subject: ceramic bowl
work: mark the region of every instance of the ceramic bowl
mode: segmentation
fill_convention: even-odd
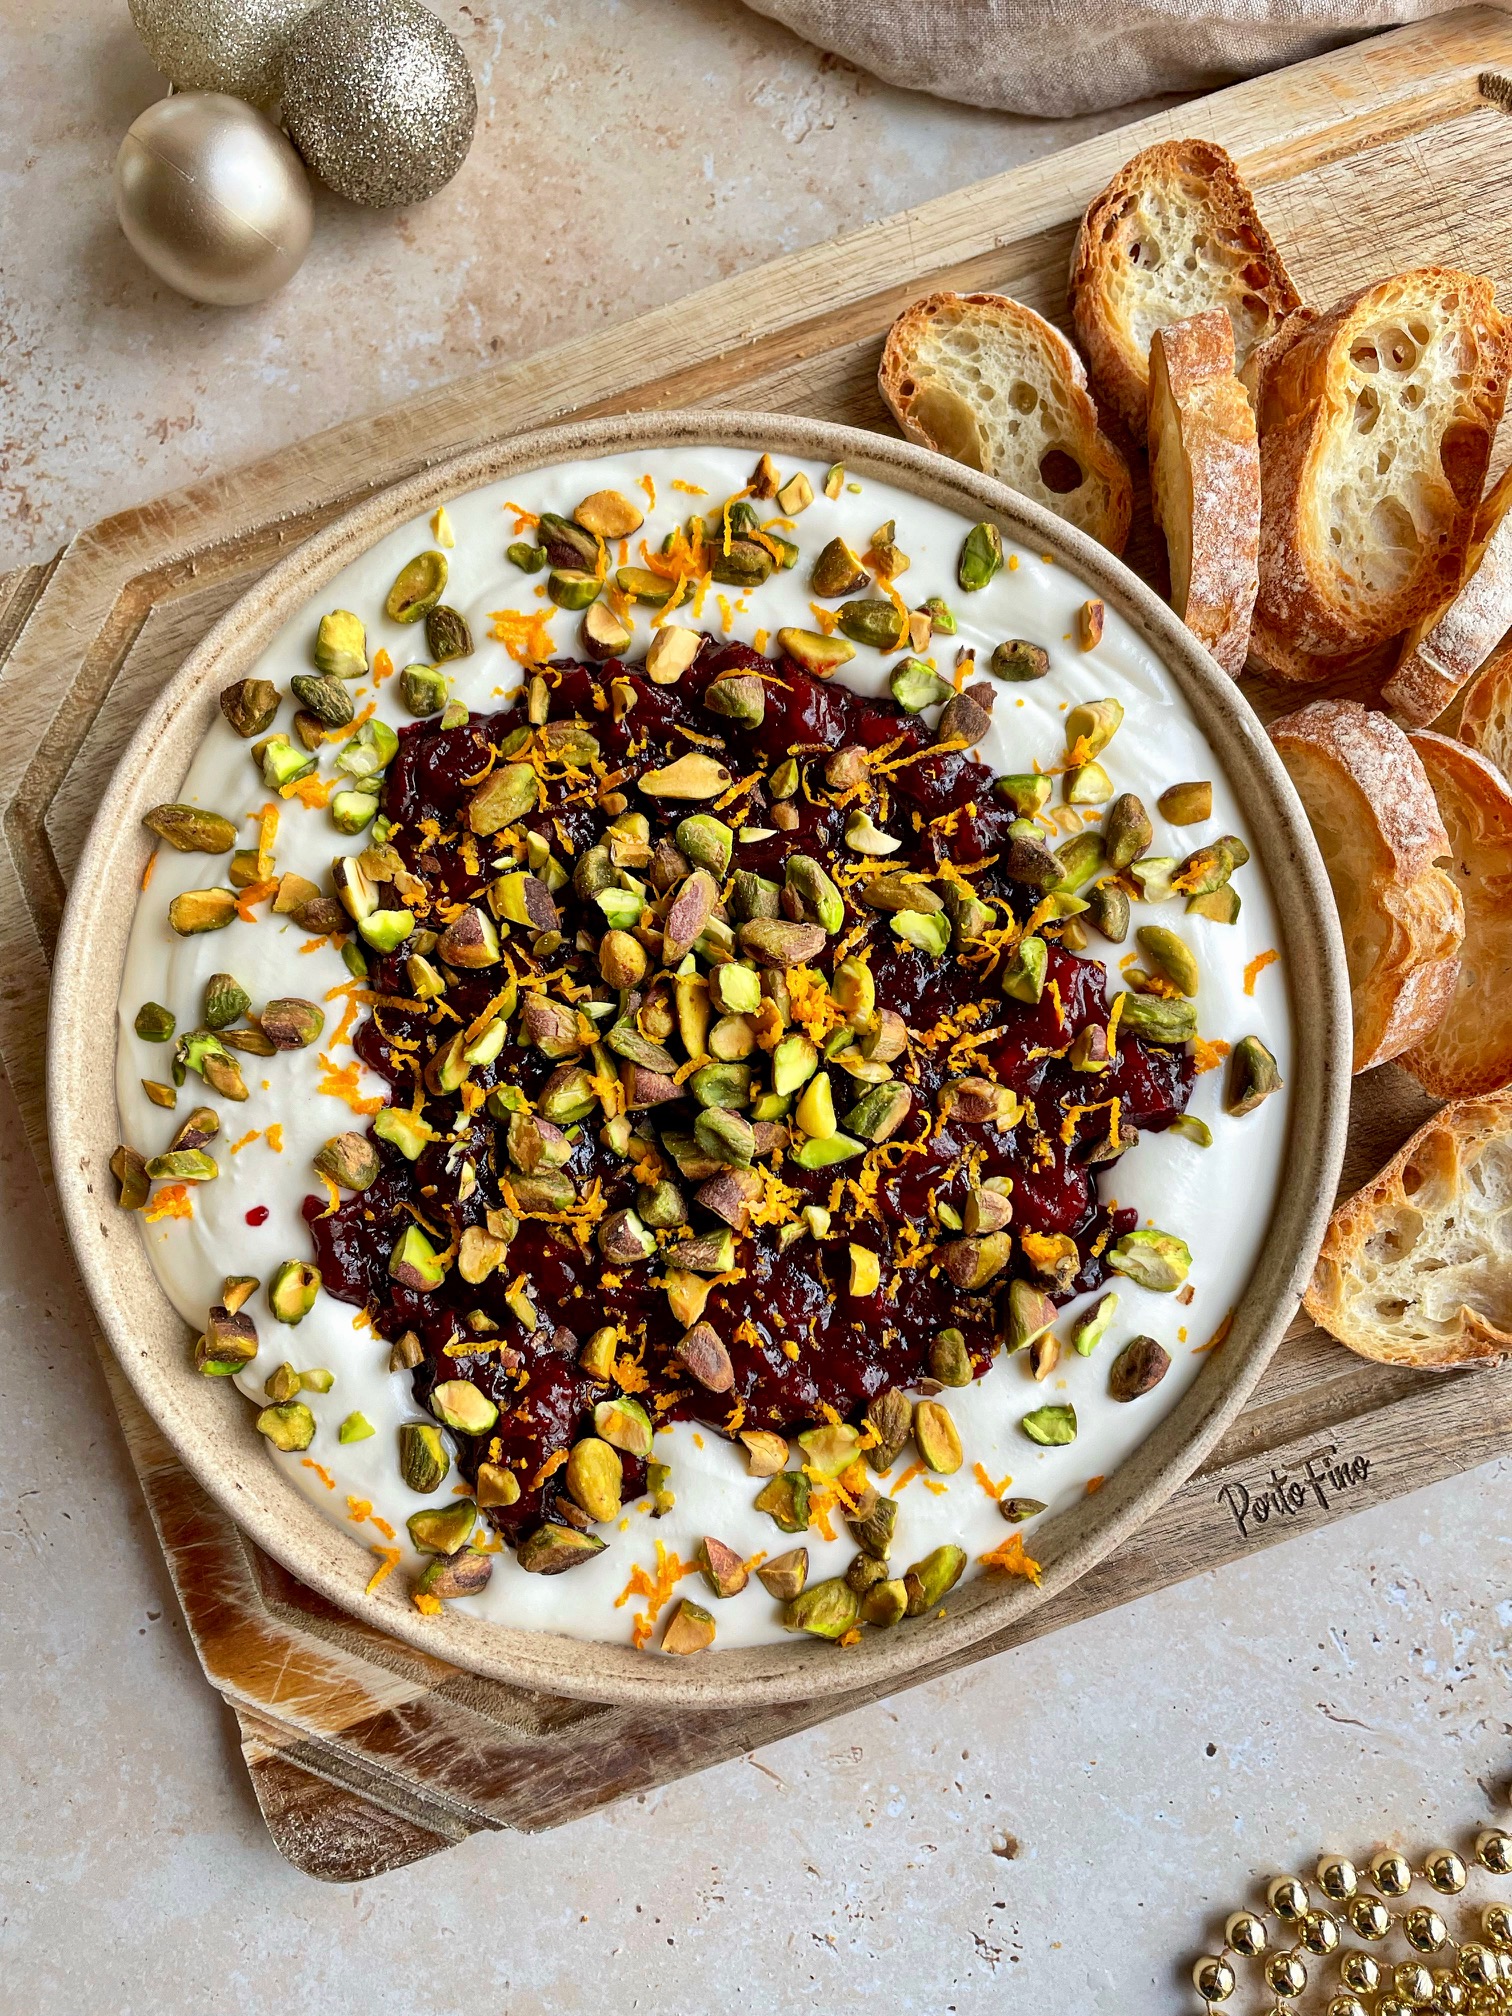
[[[992,479],[890,438],[798,417],[713,411],[631,415],[576,423],[476,448],[366,500],[282,561],[223,617],[148,711],[107,789],[78,867],[54,968],[48,1084],[54,1165],[71,1239],[100,1323],[135,1390],[190,1472],[270,1556],[343,1610],[458,1667],[556,1695],[713,1708],[885,1688],[1017,1627],[1034,1605],[1053,1600],[1122,1542],[1194,1471],[1241,1408],[1296,1309],[1334,1198],[1348,1110],[1350,1021],[1344,955],[1328,884],[1302,809],[1251,709],[1167,607],[1107,551]],[[116,1000],[135,901],[150,843],[141,814],[175,795],[228,683],[246,674],[280,629],[340,569],[390,530],[478,486],[565,459],[695,443],[804,456],[890,482],[1057,557],[1141,633],[1181,689],[1244,803],[1284,926],[1284,971],[1311,976],[1306,1014],[1295,1014],[1288,1159],[1267,1242],[1236,1308],[1229,1336],[1174,1407],[1098,1492],[1035,1529],[1043,1582],[983,1576],[960,1585],[943,1616],[872,1633],[843,1652],[802,1639],[674,1661],[611,1645],[483,1622],[452,1610],[422,1616],[396,1576],[367,1596],[372,1556],[342,1536],[268,1461],[246,1402],[231,1388],[192,1371],[183,1325],[157,1282],[136,1223],[116,1208],[108,1161],[118,1138],[114,1078]]]

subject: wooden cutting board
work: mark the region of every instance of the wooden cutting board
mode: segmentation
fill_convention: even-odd
[[[1512,307],[1512,15],[1480,6],[1393,33],[1104,136],[523,363],[458,381],[81,532],[49,563],[0,577],[0,1046],[42,1171],[48,1171],[43,1085],[46,971],[69,878],[105,778],[142,711],[210,623],[288,548],[364,495],[452,451],[569,414],[703,403],[786,409],[888,430],[874,380],[882,333],[908,300],[939,287],[1006,291],[1059,320],[1075,219],[1116,167],[1140,146],[1188,133],[1214,138],[1236,155],[1304,296],[1321,303],[1395,269],[1436,262],[1490,274]],[[353,1881],[437,1851],[480,1828],[544,1828],[849,1709],[865,1696],[738,1717],[658,1717],[483,1683],[350,1622],[253,1549],[183,1470],[130,1394],[102,1343],[105,1371],[206,1676],[236,1709],[256,1791],[278,1847],[301,1868],[329,1880]],[[1300,1320],[1215,1457],[1133,1540],[1017,1634],[1036,1635],[1484,1461],[1512,1447],[1512,1380],[1493,1374],[1418,1375],[1365,1364]],[[1407,1076],[1388,1066],[1356,1084],[1346,1188],[1371,1175],[1432,1107]],[[1267,718],[1296,701],[1250,683],[1245,690]],[[1008,1648],[1006,1637],[973,1649],[973,1658]],[[1148,536],[1132,555],[1154,564]]]

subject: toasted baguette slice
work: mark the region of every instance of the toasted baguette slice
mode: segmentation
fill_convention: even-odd
[[[1464,931],[1457,982],[1445,1014],[1435,1029],[1400,1059],[1430,1094],[1447,1098],[1480,1096],[1512,1084],[1512,788],[1491,762],[1465,744],[1427,730],[1410,738],[1433,789],[1452,852],[1451,870],[1463,899]]]
[[[1038,314],[1005,296],[943,293],[916,302],[899,317],[888,334],[879,369],[879,389],[907,438],[1000,479],[1119,553],[1127,540],[1132,508],[1132,478],[1123,455],[1101,431],[1081,360],[1064,337]]]
[[[1304,1302],[1311,1318],[1356,1352],[1381,1362],[1431,1368],[1502,1361],[1512,1350],[1512,1249],[1504,1232],[1505,1215],[1512,1206],[1512,1097],[1501,1096],[1447,1105],[1417,1131],[1375,1179],[1334,1212]]]
[[[1302,800],[1327,869],[1342,928],[1351,985],[1355,1074],[1399,1055],[1427,1037],[1443,1016],[1454,991],[1465,915],[1458,888],[1437,862],[1451,850],[1426,772],[1406,735],[1385,715],[1348,700],[1319,700],[1271,724],[1270,736]]]
[[[1172,606],[1224,670],[1237,677],[1245,665],[1251,616],[1258,585],[1258,552],[1261,503],[1259,455],[1254,413],[1236,374],[1231,321],[1221,310],[1212,310],[1154,332],[1150,354],[1150,414],[1148,440],[1154,517],[1165,536],[1169,556]]]
[[[1118,414],[1136,442],[1146,438],[1150,343],[1157,328],[1219,308],[1231,319],[1239,364],[1300,300],[1235,164],[1222,148],[1203,140],[1188,139],[1156,145],[1133,157],[1089,207],[1080,226],[1071,263],[1069,294],[1074,330],[1089,365],[1095,390]]]
[[[1263,505],[1259,594],[1251,644],[1256,661],[1283,677],[1325,676],[1328,666],[1309,663],[1354,655],[1409,627],[1457,592],[1507,387],[1509,334],[1485,280],[1433,267],[1368,287],[1303,329],[1266,370],[1260,412]]]
[[[1465,565],[1465,575],[1453,594],[1418,620],[1405,639],[1397,668],[1383,688],[1383,697],[1408,726],[1426,725],[1439,717],[1470,678],[1479,670],[1512,626],[1512,473],[1509,469],[1485,496],[1479,509]]]
[[[1497,645],[1465,691],[1457,730],[1458,738],[1492,762],[1506,779],[1512,783],[1512,633]]]

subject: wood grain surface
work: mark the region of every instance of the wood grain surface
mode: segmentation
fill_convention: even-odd
[[[143,709],[213,619],[304,535],[376,489],[455,450],[564,415],[706,402],[797,411],[891,431],[874,382],[885,327],[907,300],[938,287],[1007,291],[1063,323],[1065,274],[1076,220],[1088,199],[1136,148],[1188,132],[1217,139],[1236,156],[1305,297],[1323,303],[1393,269],[1438,262],[1486,273],[1512,295],[1512,16],[1483,6],[1401,30],[1099,138],[531,360],[457,381],[76,534],[50,563],[0,577],[0,1046],[40,1166],[48,1173],[42,1082],[46,969],[70,875],[102,784]],[[353,1881],[431,1854],[481,1828],[545,1828],[857,1705],[863,1696],[730,1718],[664,1718],[507,1689],[449,1668],[351,1623],[256,1552],[178,1465],[101,1349],[129,1444],[205,1673],[238,1713],[247,1765],[274,1842],[296,1866],[330,1881]],[[1214,1459],[1126,1546],[1032,1619],[1020,1635],[1039,1634],[1489,1459],[1512,1446],[1512,1383],[1493,1374],[1418,1375],[1357,1360],[1300,1319]],[[1346,1188],[1375,1172],[1433,1105],[1391,1065],[1355,1083]],[[1267,719],[1296,699],[1248,681],[1244,690]],[[1131,546],[1131,562],[1158,581],[1159,561],[1148,535]]]

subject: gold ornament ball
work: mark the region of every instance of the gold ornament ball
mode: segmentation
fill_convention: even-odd
[[[1462,2016],[1469,2006],[1469,1992],[1461,1981],[1448,1969],[1441,1968],[1434,1970],[1435,1995],[1437,2007],[1443,2016]]]
[[[117,211],[123,231],[135,251],[160,279],[191,299],[232,307],[261,301],[288,281],[303,261],[313,230],[313,210],[307,176],[285,136],[256,110],[234,97],[217,93],[183,93],[161,100],[140,115],[123,139],[114,170]]]
[[[1416,1906],[1402,1916],[1402,1930],[1407,1943],[1417,1952],[1427,1954],[1436,1951],[1447,1942],[1448,1931],[1444,1920],[1432,1906]]]
[[[1462,1858],[1454,1850],[1440,1850],[1429,1856],[1423,1872],[1430,1885],[1442,1895],[1456,1895],[1463,1891],[1468,1881],[1468,1871]]]
[[[1473,1941],[1460,1947],[1457,1964],[1461,1979],[1472,1988],[1484,1988],[1496,1985],[1500,1972],[1494,1953]]]
[[[1386,1850],[1374,1857],[1370,1865],[1371,1875],[1377,1889],[1382,1896],[1395,1898],[1405,1895],[1411,1886],[1412,1872],[1407,1858],[1398,1851]]]
[[[1392,1922],[1391,1915],[1387,1907],[1378,1897],[1360,1896],[1349,1902],[1346,1911],[1351,1927],[1358,1937],[1372,1941],[1382,1940],[1389,1934]]]
[[[1340,1981],[1346,1989],[1359,1994],[1374,1994],[1379,1987],[1381,1980],[1381,1967],[1373,1956],[1362,1952],[1350,1951],[1342,1956],[1339,1968]]]
[[[1325,1854],[1319,1858],[1316,1870],[1318,1885],[1331,1901],[1343,1902],[1353,1897],[1358,1889],[1358,1875],[1354,1864],[1342,1855]]]
[[[1242,1909],[1232,1913],[1225,1923],[1225,1943],[1243,1958],[1256,1958],[1266,1950],[1268,1938],[1264,1921],[1257,1913]]]
[[[1266,1964],[1264,1972],[1267,1983],[1278,1996],[1298,1996],[1306,1989],[1308,1977],[1306,1967],[1294,1954],[1276,1953]]]
[[[1505,1950],[1512,1947],[1512,1908],[1502,1903],[1492,1903],[1484,1908],[1481,1921],[1483,1934],[1491,1945]]]
[[[310,169],[342,196],[367,207],[382,208],[421,202],[438,191],[460,168],[472,141],[477,109],[475,86],[459,43],[446,26],[416,0],[325,0],[299,23],[283,48],[280,70],[284,124]]]
[[[1326,2016],[1370,2016],[1365,2006],[1354,1994],[1343,1994],[1331,1999],[1326,2006]]]
[[[1296,1877],[1283,1874],[1271,1878],[1266,1887],[1267,1902],[1276,1915],[1285,1922],[1296,1922],[1307,1912],[1309,1905],[1308,1893],[1305,1885]]]
[[[278,95],[278,60],[282,45],[299,19],[311,9],[316,0],[129,0],[132,22],[156,68],[180,91],[201,90],[223,92],[264,105]]]
[[[1506,1875],[1512,1872],[1512,1836],[1500,1829],[1486,1829],[1479,1834],[1475,1846],[1476,1857],[1482,1868],[1495,1875]]]
[[[1336,1919],[1327,1911],[1311,1910],[1299,1921],[1298,1934],[1300,1942],[1309,1953],[1318,1956],[1327,1956],[1336,1950],[1339,1943],[1339,1928]]]
[[[1435,1992],[1431,1971],[1419,1962],[1405,1962],[1394,1968],[1393,1985],[1396,1995],[1410,2006],[1419,2006],[1432,2000]]]
[[[1236,1984],[1234,1970],[1222,1956],[1202,1956],[1194,1965],[1192,1973],[1193,1984],[1199,1996],[1209,2004],[1222,2003],[1233,1994]]]

